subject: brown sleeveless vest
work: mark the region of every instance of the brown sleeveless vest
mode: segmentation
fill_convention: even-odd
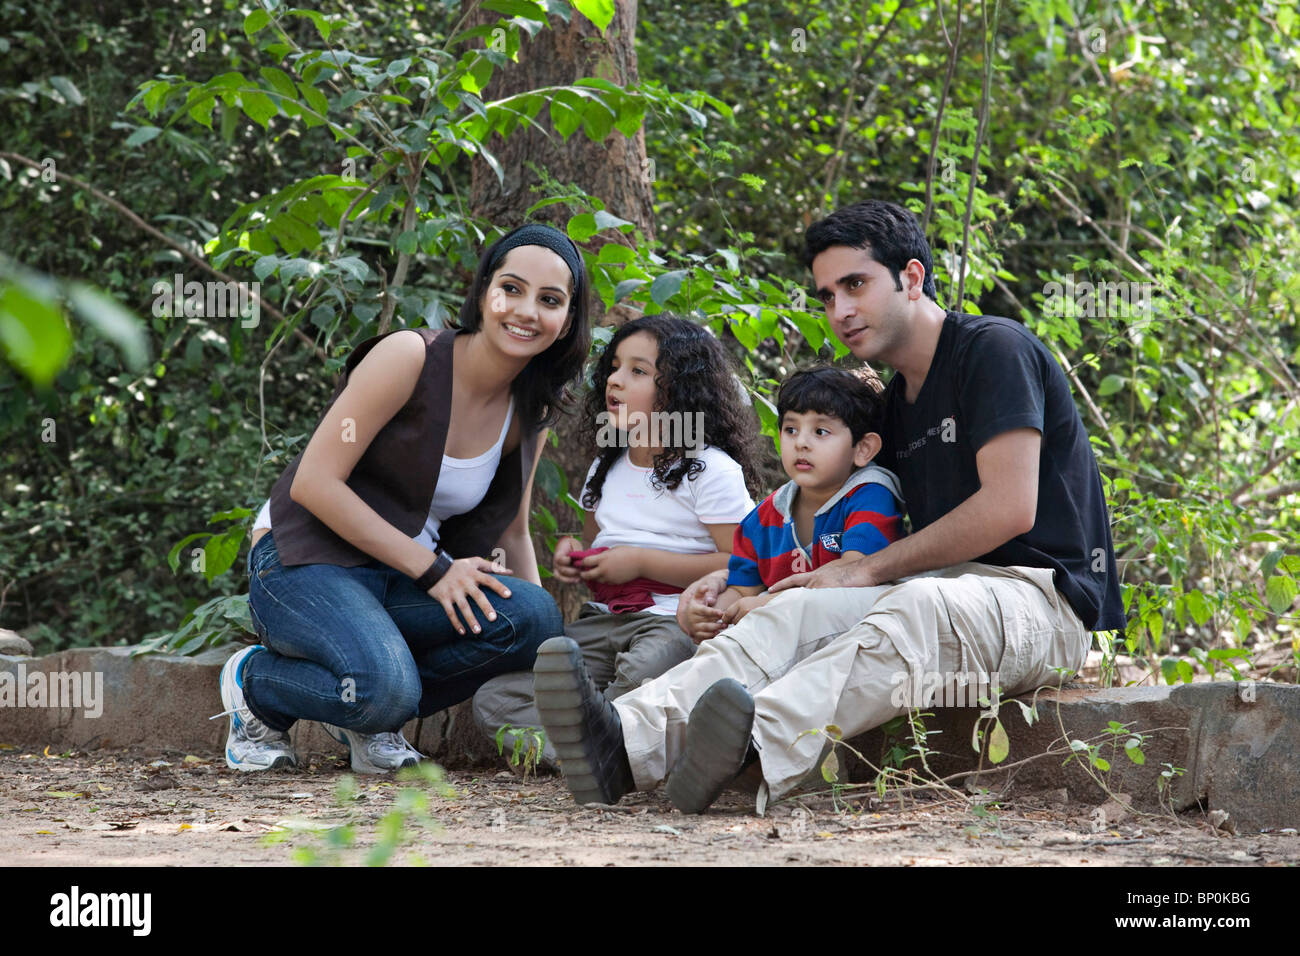
[[[424,367],[409,400],[377,434],[348,477],[347,486],[389,523],[411,538],[424,527],[437,484],[446,441],[452,397],[453,344],[457,333],[454,329],[435,330],[417,329],[426,342]],[[503,456],[485,498],[472,511],[448,519],[440,525],[439,545],[454,558],[488,556],[518,512],[525,484],[530,478],[539,432],[522,422],[519,446]],[[288,495],[302,457],[301,452],[277,479],[271,493],[272,532],[280,559],[284,566],[321,563],[353,568],[375,559],[350,544]],[[384,336],[377,336],[358,345],[346,361],[344,372],[326,409],[326,413],[342,392],[351,371]]]

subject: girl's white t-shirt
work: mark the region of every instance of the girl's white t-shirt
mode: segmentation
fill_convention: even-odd
[[[739,524],[755,505],[747,492],[742,467],[723,451],[706,445],[699,454],[706,467],[692,479],[684,479],[675,490],[657,489],[650,482],[654,470],[631,464],[626,449],[611,467],[602,486],[600,499],[593,511],[599,531],[591,547],[633,546],[687,554],[713,553],[718,550],[706,524]],[[654,595],[655,606],[646,609],[647,613],[676,614],[679,594]],[[581,501],[597,466],[594,461],[585,480]]]

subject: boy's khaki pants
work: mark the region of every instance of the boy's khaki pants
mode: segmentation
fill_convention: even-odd
[[[819,763],[827,738],[818,732],[833,723],[847,739],[907,712],[913,691],[962,674],[991,683],[1005,697],[1062,680],[1053,668],[1064,667],[1071,673],[1083,665],[1092,639],[1065,598],[1054,587],[1052,570],[965,563],[888,585],[869,588],[791,589],[746,615],[738,624],[702,644],[694,657],[615,701],[636,786],[647,791],[664,781],[683,747],[688,714],[702,693],[716,681],[730,677],[742,682],[754,697],[756,709],[753,735],[771,798],[789,793]]]

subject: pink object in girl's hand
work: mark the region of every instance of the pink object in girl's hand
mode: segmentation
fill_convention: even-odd
[[[570,554],[571,563],[576,567],[582,568],[582,560],[605,551],[609,549],[605,547],[600,547],[577,551],[571,551]]]

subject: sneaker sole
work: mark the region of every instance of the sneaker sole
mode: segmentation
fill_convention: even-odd
[[[740,771],[751,740],[755,708],[753,698],[739,682],[729,678],[714,684],[701,696],[691,711],[687,728],[685,745],[666,782],[665,795],[682,813],[701,813],[711,805]]]
[[[543,642],[539,647],[534,667],[534,698],[547,738],[555,749],[564,781],[578,804],[613,804],[619,799],[601,787],[582,713],[589,681],[586,676],[580,647],[569,637],[556,637]]]
[[[226,757],[227,765],[230,769],[242,772],[254,772],[268,770],[287,769],[295,769],[297,765],[296,761],[287,756],[277,757],[270,765],[253,765],[246,762],[240,763],[235,761],[227,750]]]

